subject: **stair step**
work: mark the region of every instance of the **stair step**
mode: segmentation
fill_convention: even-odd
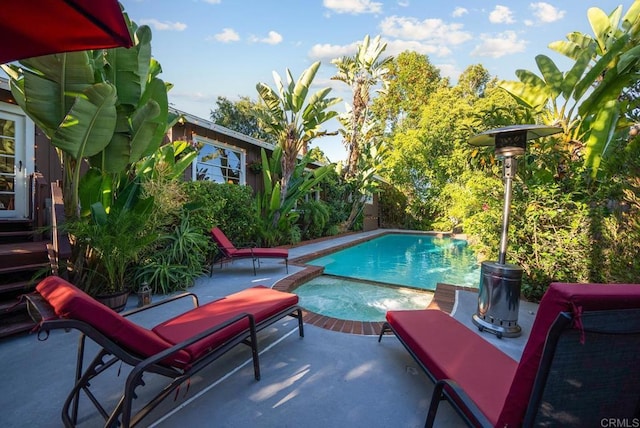
[[[31,331],[37,324],[27,316],[20,316],[11,321],[5,323],[3,319],[3,324],[0,324],[0,337],[5,337]]]
[[[0,295],[21,294],[27,293],[33,290],[37,284],[37,282],[31,281],[20,281],[18,282],[14,282],[6,284],[0,284]],[[2,303],[0,300],[0,304]]]
[[[32,270],[37,269],[44,265],[48,262],[48,256],[47,243],[44,241],[37,241],[33,242],[23,242],[8,244],[0,244],[0,273],[5,273],[14,272],[22,270]]]
[[[26,301],[17,299],[8,300],[4,301],[0,301],[0,318],[11,314],[18,313],[26,313]]]

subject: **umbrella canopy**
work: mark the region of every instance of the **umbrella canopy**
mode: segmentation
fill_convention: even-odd
[[[129,48],[133,44],[118,0],[12,0],[2,2],[2,19],[0,23],[0,64],[26,58],[56,53],[124,46]]]

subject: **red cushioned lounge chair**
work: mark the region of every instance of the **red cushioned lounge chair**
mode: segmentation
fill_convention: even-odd
[[[515,361],[454,318],[438,310],[388,311],[382,334],[391,329],[432,380],[436,382],[425,426],[433,426],[439,402],[445,398],[455,408],[469,426],[512,427],[529,426],[600,426],[602,420],[637,421],[640,415],[640,284],[609,285],[552,283],[543,297],[520,362]]]
[[[180,385],[232,348],[241,343],[249,346],[252,351],[255,379],[260,380],[257,334],[261,329],[288,315],[298,318],[299,336],[304,336],[301,310],[297,305],[298,299],[296,295],[258,286],[247,289],[201,306],[193,293],[181,294],[128,313],[123,316],[111,310],[61,278],[52,276],[39,283],[34,294],[26,295],[30,313],[38,323],[38,338],[47,338],[52,329],[78,329],[81,333],[78,350],[75,384],[64,403],[62,417],[65,426],[76,426],[81,392],[86,395],[106,420],[105,426],[134,426]],[[125,363],[133,368],[126,378],[120,399],[109,413],[99,401],[97,391],[91,389],[91,382],[108,368],[119,362]],[[141,327],[124,316],[155,308],[185,297],[192,297],[195,308],[148,329]],[[132,409],[137,387],[144,386],[143,376],[147,373],[154,373],[168,378],[168,383],[161,391],[134,413]],[[87,367],[83,368],[85,343],[87,337],[99,345],[100,350]]]
[[[211,229],[211,235],[219,250],[220,265],[222,266],[223,261],[244,258],[251,258],[253,262],[254,275],[256,275],[256,261],[260,267],[260,258],[273,258],[284,259],[286,270],[288,274],[288,249],[251,247],[243,248],[236,248],[226,236],[217,226]],[[213,272],[211,268],[210,273]],[[214,263],[218,260],[216,259]]]

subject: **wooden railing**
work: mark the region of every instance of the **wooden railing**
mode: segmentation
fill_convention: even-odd
[[[52,237],[52,247],[53,253],[51,257],[52,268],[56,274],[63,276],[67,273],[65,267],[64,272],[60,272],[61,260],[64,265],[71,257],[71,247],[68,235],[61,227],[65,221],[65,215],[62,191],[60,187],[59,183],[55,182],[51,184],[51,215]]]
[[[42,232],[47,223],[46,208],[46,202],[48,195],[47,182],[41,173],[36,172],[36,173],[31,174],[29,182],[31,192],[30,193],[29,205],[30,215],[32,222],[32,226],[34,233],[33,239],[38,241],[42,239]]]

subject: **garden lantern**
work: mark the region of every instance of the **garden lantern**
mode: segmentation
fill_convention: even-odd
[[[481,276],[480,280],[477,311],[472,318],[473,323],[482,331],[487,331],[494,334],[499,338],[506,337],[518,337],[521,333],[521,329],[518,323],[519,300],[521,287],[522,273],[522,268],[516,265],[506,263],[506,256],[510,209],[512,194],[512,183],[517,171],[517,157],[525,154],[527,141],[547,136],[561,132],[562,128],[543,125],[514,125],[486,131],[471,138],[468,143],[474,146],[495,146],[495,156],[502,161],[504,188],[504,199],[501,237],[498,261],[486,261],[481,264]]]

